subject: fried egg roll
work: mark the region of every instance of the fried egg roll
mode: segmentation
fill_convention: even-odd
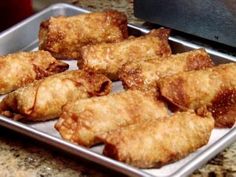
[[[88,99],[79,100],[73,103],[69,103],[63,108],[63,112],[60,117],[55,127],[59,132],[63,138],[77,144],[83,145],[88,147],[94,145],[99,142],[96,136],[101,133],[107,132],[118,128],[124,126],[147,119],[163,117],[167,115],[167,109],[163,103],[157,100],[153,97],[145,94],[139,91],[127,91],[123,92],[117,93],[111,95]]]
[[[149,34],[139,37],[133,37],[123,41],[114,43],[103,43],[94,45],[90,45],[86,46],[81,49],[82,59],[78,61],[78,66],[82,69],[104,74],[113,80],[118,80],[118,71],[122,65],[132,61],[136,62],[144,60],[147,58],[157,56],[167,56],[171,54],[171,50],[168,41],[170,30],[162,28],[156,30],[152,30]]]
[[[57,60],[51,56],[49,52],[43,51],[37,51],[35,52],[20,52],[3,56],[0,56],[0,94],[5,94],[17,89],[28,84],[32,82],[56,73],[58,73],[67,70],[69,67],[69,65],[63,62]]]
[[[111,82],[108,78],[103,75],[99,74],[95,74],[77,70],[78,71],[68,71],[54,75],[48,77],[44,79],[36,81],[9,94],[4,98],[0,104],[0,110],[1,114],[6,116],[17,120],[23,118],[33,121],[43,121],[59,117],[61,110],[62,106],[64,105],[69,101],[74,101],[79,99],[108,94],[111,89]]]
[[[132,62],[127,64],[123,66],[119,72],[119,77],[122,82],[125,89],[135,89],[155,92],[156,90],[158,79],[175,74],[182,71],[198,70],[213,66],[213,63],[210,57],[204,49],[199,49],[188,52],[172,55],[164,59],[157,57],[154,59],[146,60],[138,62]]]
[[[126,15],[120,12],[113,10],[108,11],[100,12],[84,14],[68,17],[62,17],[64,16],[57,17],[53,17],[41,23],[40,27],[39,36],[39,48],[50,52],[56,57],[60,59],[80,59],[81,55],[80,51],[81,47],[90,44],[94,44],[102,42],[113,42],[122,40],[128,37],[127,24],[127,19]]]
[[[192,112],[179,112],[168,118],[153,119],[144,121],[115,130],[102,135],[100,135],[100,139],[105,142],[105,147],[102,154],[112,158],[140,168],[147,168],[158,167],[181,159],[203,146],[207,144],[211,134],[211,132],[214,127],[214,120],[211,116],[207,117],[201,117]]]
[[[223,64],[215,67],[202,70],[179,73],[170,77],[167,77],[160,81],[159,84],[160,91],[162,96],[182,110],[193,109],[197,109],[202,108],[198,111],[204,110],[203,107],[212,113],[212,114],[215,119],[216,127],[231,127],[235,124],[236,117],[236,65],[234,62],[229,64]]]

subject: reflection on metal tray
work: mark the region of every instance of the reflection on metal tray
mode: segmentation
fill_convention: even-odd
[[[27,123],[29,124],[14,121],[10,119],[0,116],[0,125],[54,146],[65,151],[80,157],[82,157],[130,176],[185,176],[191,173],[209,160],[226,147],[236,140],[236,128],[226,129],[214,129],[212,135],[208,144],[185,158],[181,160],[171,164],[163,166],[162,168],[156,169],[141,170],[111,159],[101,155],[103,146],[101,145],[88,149],[62,140],[57,132],[54,128],[55,120],[37,123]],[[52,16],[64,15],[67,16],[89,12],[80,8],[65,4],[56,4],[52,6],[26,20],[21,23],[16,25],[10,29],[0,34],[0,54],[12,53],[21,50],[29,51],[30,50],[36,50],[38,43],[37,38],[40,22]],[[201,47],[201,46],[193,44],[187,41],[180,40],[170,36],[170,43],[174,52],[174,53],[187,51],[193,49]],[[235,57],[215,51],[211,49],[206,49],[211,55],[216,63],[223,63],[236,60]],[[129,30],[132,35],[140,35],[149,31],[129,24]],[[113,82],[113,91],[121,90],[122,86],[120,82]],[[76,61],[67,61],[70,65],[70,69],[76,69]]]

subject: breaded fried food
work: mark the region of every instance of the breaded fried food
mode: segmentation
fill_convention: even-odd
[[[21,52],[10,54],[4,56],[0,56],[0,94],[5,94],[17,89],[28,84],[32,82],[56,73],[62,72],[68,69],[69,65],[63,62],[57,60],[51,56],[49,52],[43,51],[37,51],[35,52]]]
[[[168,76],[184,71],[197,70],[212,67],[213,63],[210,57],[204,49],[195,50],[183,53],[177,54],[172,55],[163,59],[159,57],[156,57],[152,59],[138,62],[132,62],[127,64],[123,66],[119,72],[119,77],[122,82],[125,89],[135,89],[155,92],[157,85],[159,79]]]
[[[126,15],[120,12],[113,10],[93,13],[83,14],[67,17],[59,16],[61,17],[53,17],[41,23],[40,27],[39,36],[39,48],[50,52],[57,58],[62,59],[80,59],[81,55],[80,51],[81,47],[90,44],[94,44],[104,42],[111,42],[120,41],[128,37],[127,23],[127,19]]]
[[[139,37],[133,37],[123,41],[114,43],[104,43],[93,45],[83,47],[81,51],[82,55],[82,59],[78,61],[78,65],[80,69],[82,69],[104,74],[113,80],[118,80],[118,71],[122,66],[122,65],[132,61],[135,62],[142,61],[148,58],[158,56],[168,56],[171,54],[171,50],[168,41],[170,30],[162,28],[150,31],[151,32],[146,35]]]
[[[141,168],[149,168],[158,167],[181,159],[203,146],[207,144],[211,134],[211,132],[214,127],[214,120],[211,116],[207,117],[201,117],[192,112],[179,112],[168,118],[154,119],[144,121],[118,129],[102,135],[100,135],[100,139],[105,143],[105,147],[103,151],[103,154],[116,160],[121,161],[133,166]]]
[[[159,86],[161,94],[164,97],[169,101],[178,107],[183,110],[192,109],[197,109],[202,108],[198,111],[204,111],[203,107],[212,113],[216,123],[216,127],[232,127],[236,120],[236,63],[231,63],[229,64],[223,64],[215,67],[202,70],[179,73],[170,77],[165,78],[159,82]]]
[[[124,92],[116,93],[111,95],[88,99],[79,100],[73,103],[69,103],[63,108],[63,112],[60,117],[55,127],[59,132],[63,138],[77,144],[83,145],[88,147],[94,145],[99,142],[96,136],[103,133],[143,120],[154,118],[158,118],[162,117],[167,116],[167,109],[163,103],[157,100],[153,97],[145,94],[139,91],[126,91]]]
[[[108,78],[103,75],[99,74],[95,74],[77,70],[78,71],[68,71],[58,74],[53,75],[41,80],[36,81],[9,94],[4,98],[0,104],[0,112],[1,114],[16,120],[23,118],[32,121],[43,121],[55,118],[60,115],[62,106],[66,104],[69,101],[74,101],[79,99],[108,94],[111,89],[111,82]]]

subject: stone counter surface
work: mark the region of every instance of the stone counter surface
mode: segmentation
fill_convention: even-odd
[[[35,177],[80,177],[123,176],[107,169],[81,159],[75,158],[54,149],[53,148],[29,138],[23,136],[1,127],[0,130],[0,177],[26,177],[30,176]],[[236,176],[236,142],[202,167],[194,172],[191,176],[194,177],[206,176],[213,177],[219,177],[223,176],[230,177]],[[129,22],[135,24],[142,25],[143,21],[136,19],[133,15],[133,11],[132,0],[82,0],[77,1],[73,0],[63,1],[94,11],[112,8],[125,12],[129,18]]]

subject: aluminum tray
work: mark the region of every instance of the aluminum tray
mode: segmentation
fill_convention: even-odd
[[[236,140],[236,127],[229,129],[214,129],[211,136],[209,143],[205,146],[181,160],[158,169],[141,170],[119,162],[106,157],[101,154],[103,146],[102,145],[89,149],[62,140],[57,132],[54,128],[55,120],[51,121],[36,123],[32,123],[28,124],[14,121],[10,119],[0,116],[0,125],[51,145],[77,156],[87,159],[130,176],[186,176],[192,173],[193,171],[201,166],[217,154]],[[38,43],[37,37],[40,23],[43,20],[53,16],[63,15],[68,16],[83,13],[88,13],[88,11],[80,8],[65,4],[55,4],[18,24],[0,34],[0,54],[5,54],[23,50],[25,51],[36,50]],[[171,37],[169,40],[172,46],[173,52],[182,52],[201,47],[192,43]],[[216,63],[225,63],[231,61],[236,61],[236,57],[215,51],[211,49],[207,49],[208,52],[212,57]],[[148,32],[150,30],[130,25],[129,26],[130,33],[137,35]],[[113,91],[121,90],[122,86],[120,82],[115,82],[113,85]],[[69,61],[70,69],[76,69],[75,61]]]

